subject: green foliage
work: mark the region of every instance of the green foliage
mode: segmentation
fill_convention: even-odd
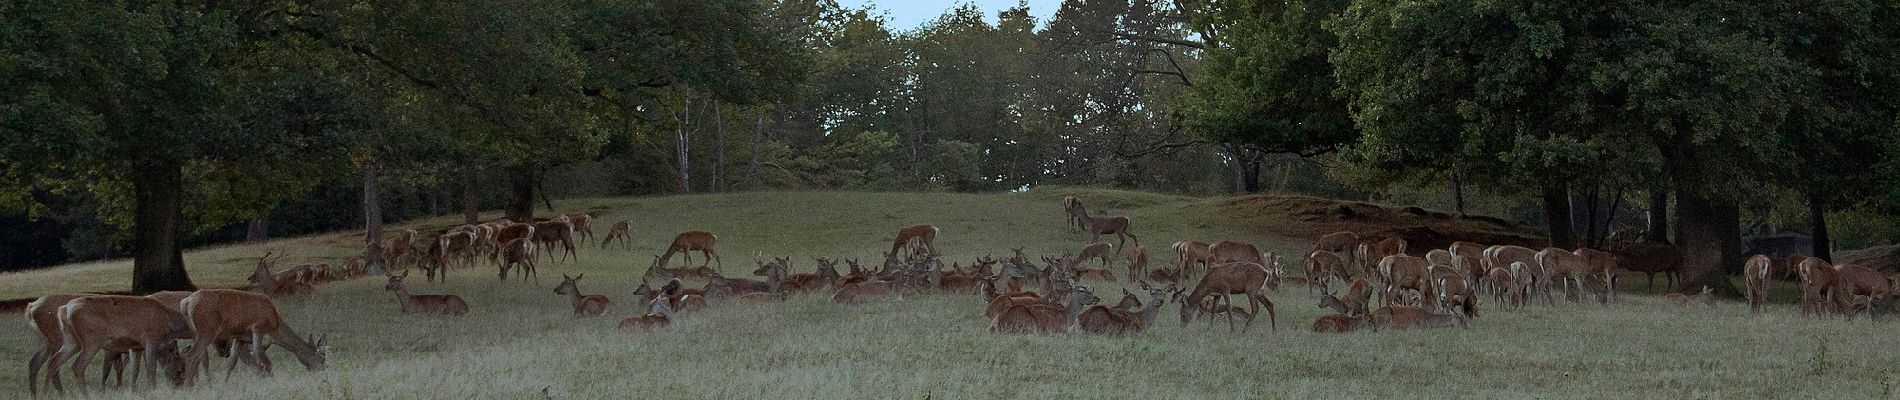
[[[1245,145],[1276,152],[1316,155],[1331,152],[1355,141],[1357,134],[1340,93],[1333,67],[1326,58],[1340,40],[1321,26],[1346,7],[1348,0],[1319,0],[1315,1],[1240,1],[1215,3],[1196,23],[1221,26],[1222,41],[1208,50],[1202,77],[1197,81],[1182,114],[1191,129],[1213,141]]]

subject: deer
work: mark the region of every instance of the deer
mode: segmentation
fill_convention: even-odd
[[[282,344],[310,371],[324,370],[327,357],[324,337],[320,337],[314,342],[307,341],[286,324],[268,296],[250,292],[222,289],[203,289],[180,301],[195,343],[186,354],[186,381],[195,381],[200,372],[195,369],[198,363],[208,363],[208,355],[205,351],[209,343],[229,344],[232,357],[226,373],[227,382],[237,362],[244,361],[266,376],[272,373],[272,364],[266,352],[272,344]],[[242,342],[251,344],[248,352],[240,351],[239,346]]]
[[[1477,318],[1477,296],[1470,286],[1461,277],[1455,278],[1443,276],[1434,277],[1437,308],[1441,310],[1450,310],[1457,314]]]
[[[314,288],[309,282],[278,279],[276,275],[271,272],[270,266],[282,259],[283,255],[268,251],[265,256],[260,259],[255,268],[250,280],[260,292],[272,297],[277,297],[293,295],[309,295],[313,292]],[[275,258],[271,256],[277,254]]]
[[[570,222],[558,219],[547,221],[539,222],[534,225],[534,241],[544,249],[550,249],[557,244],[561,246],[563,252],[559,261],[566,261],[571,255],[574,260],[578,260],[578,255],[575,250],[574,239],[574,226]],[[550,251],[546,253],[550,262],[555,262],[554,253]]]
[[[1520,300],[1518,292],[1520,288],[1514,285],[1515,279],[1508,268],[1490,268],[1483,279],[1484,285],[1490,292],[1495,302],[1501,307],[1509,305],[1514,305],[1521,308],[1523,304]]]
[[[387,281],[384,290],[394,292],[399,302],[400,310],[406,314],[463,315],[469,312],[468,304],[459,296],[451,294],[421,295],[412,295],[407,291],[403,281],[408,275],[408,270],[399,275],[386,275]]]
[[[1139,238],[1131,232],[1131,223],[1129,218],[1124,216],[1092,217],[1084,213],[1079,216],[1082,221],[1083,225],[1087,226],[1087,231],[1092,234],[1091,243],[1101,242],[1101,234],[1115,234],[1119,240],[1116,248],[1126,247],[1126,243],[1129,238],[1134,238],[1139,244]]]
[[[1396,299],[1407,290],[1426,291],[1428,266],[1424,259],[1407,255],[1400,254],[1386,256],[1378,263],[1378,270],[1383,282],[1382,297],[1382,305],[1391,305],[1397,303]]]
[[[1406,240],[1396,237],[1389,237],[1376,241],[1362,242],[1355,250],[1353,259],[1361,271],[1371,271],[1377,262],[1381,261],[1387,256],[1404,254],[1407,244]]]
[[[896,255],[901,248],[907,257],[919,250],[935,253],[934,240],[939,232],[938,228],[928,224],[914,224],[898,229],[889,254]]]
[[[1313,250],[1302,262],[1302,266],[1312,284],[1322,287],[1327,286],[1329,281],[1336,278],[1345,281],[1348,277],[1344,269],[1345,263],[1338,254],[1327,250]]]
[[[1210,268],[1188,296],[1182,299],[1181,316],[1184,327],[1193,316],[1189,310],[1199,306],[1201,299],[1211,296],[1218,296],[1225,301],[1230,294],[1244,294],[1250,306],[1249,314],[1257,316],[1263,303],[1267,310],[1273,330],[1277,330],[1277,319],[1272,302],[1260,293],[1269,273],[1265,266],[1248,262],[1233,262],[1220,264]],[[1229,318],[1230,331],[1235,329],[1232,319]]]
[[[1580,248],[1572,252],[1584,260],[1590,275],[1599,277],[1605,285],[1604,290],[1606,294],[1600,301],[1606,303],[1614,302],[1617,290],[1617,279],[1616,274],[1620,260],[1617,256],[1612,253],[1596,249]]]
[[[1066,331],[1078,325],[1080,314],[1089,306],[1098,302],[1099,298],[1094,295],[1085,287],[1078,285],[1073,285],[1067,297],[1067,308],[1043,304],[1021,305],[1012,305],[996,315],[992,323],[991,331],[999,333],[1050,333]]]
[[[1546,304],[1555,304],[1549,293],[1549,283],[1550,273],[1537,258],[1538,251],[1520,246],[1506,245],[1489,247],[1485,253],[1487,265],[1504,266],[1511,268],[1515,279],[1526,284],[1524,294],[1527,298],[1541,293],[1546,300]],[[1522,263],[1524,267],[1514,267],[1518,263]]]
[[[1482,259],[1484,251],[1487,247],[1481,244],[1465,241],[1458,241],[1451,244],[1447,249],[1454,257],[1467,256]]]
[[[1258,248],[1252,244],[1243,242],[1222,240],[1209,246],[1210,260],[1216,264],[1223,264],[1239,262],[1251,263],[1265,266],[1266,262]]]
[[[88,296],[84,294],[53,294],[43,296],[28,304],[24,311],[27,323],[40,337],[42,346],[31,355],[28,366],[28,378],[30,394],[37,395],[38,382],[43,379],[39,371],[55,353],[61,350],[65,341],[59,325],[59,309],[72,299]],[[49,374],[57,374],[57,369],[49,369]],[[136,373],[134,379],[136,385],[137,378]],[[108,360],[107,369],[111,368]]]
[[[648,299],[648,309],[646,314],[624,319],[619,323],[619,328],[623,329],[634,328],[645,330],[661,329],[670,325],[673,310],[662,298]]]
[[[1453,256],[1448,250],[1442,249],[1432,249],[1426,253],[1424,258],[1429,265],[1433,265],[1450,266],[1454,263]]]
[[[1857,315],[1862,304],[1866,303],[1867,307],[1871,307],[1872,301],[1886,296],[1894,292],[1894,283],[1890,277],[1872,269],[1863,266],[1851,264],[1841,264],[1836,267],[1840,284],[1838,290],[1841,298],[1851,299],[1852,307],[1844,307],[1850,319]],[[1860,301],[1864,297],[1866,302]]]
[[[531,223],[524,223],[511,222],[501,227],[496,233],[496,241],[503,243],[516,239],[527,239],[531,241],[537,236],[536,225]]]
[[[443,253],[445,260],[456,261],[461,261],[461,266],[466,267],[474,266],[478,235],[472,231],[460,231],[439,236],[437,240],[442,242],[445,249]]]
[[[1030,305],[1042,303],[1051,304],[1045,301],[1035,292],[1006,292],[998,290],[997,281],[1000,276],[990,276],[984,278],[980,291],[987,302],[982,315],[988,317],[994,317],[1014,305]]]
[[[1746,285],[1746,296],[1751,314],[1758,314],[1763,306],[1766,296],[1766,287],[1773,261],[1765,255],[1756,255],[1749,258],[1745,263],[1743,268]]]
[[[582,295],[577,287],[577,282],[584,277],[584,273],[570,278],[563,273],[563,281],[554,289],[554,293],[566,296],[576,317],[589,316],[598,316],[604,314],[612,308],[612,302],[608,297],[601,295]]]
[[[1065,196],[1063,200],[1064,212],[1068,223],[1071,227],[1073,231],[1079,231],[1088,227],[1086,221],[1087,212],[1082,202],[1074,196]]]
[[[1583,293],[1587,288],[1583,279],[1592,275],[1587,262],[1584,258],[1571,251],[1553,247],[1549,247],[1538,252],[1535,257],[1546,277],[1562,284],[1564,298],[1572,302],[1579,302],[1583,297]],[[1599,302],[1606,302],[1606,294],[1598,293]],[[1576,299],[1571,298],[1573,284],[1576,291]]]
[[[1344,333],[1370,329],[1376,331],[1376,327],[1372,322],[1372,318],[1368,315],[1349,315],[1336,314],[1320,316],[1313,324],[1312,331],[1318,333]]]
[[[58,391],[64,391],[58,372],[60,366],[67,360],[74,362],[71,369],[81,394],[88,391],[84,372],[94,354],[102,350],[110,354],[141,350],[143,356],[134,368],[134,387],[141,375],[150,376],[149,383],[156,388],[159,367],[163,366],[175,384],[181,380],[182,364],[179,359],[175,340],[192,336],[184,316],[155,299],[139,296],[92,295],[73,298],[56,310],[62,342],[62,347],[47,360],[49,385]]]
[[[1171,247],[1177,255],[1175,266],[1183,277],[1189,276],[1196,268],[1205,268],[1214,263],[1210,244],[1203,242],[1191,240],[1176,241]]]
[[[603,250],[608,248],[611,243],[617,242],[621,245],[622,249],[630,249],[630,221],[626,220],[621,220],[614,223],[601,243],[601,247]]]
[[[1115,250],[1109,244],[1101,242],[1096,242],[1083,247],[1078,255],[1070,259],[1072,265],[1079,265],[1081,261],[1091,259],[1099,259],[1103,269],[1109,268],[1111,262],[1110,258],[1116,254]]]
[[[1827,261],[1814,257],[1806,257],[1795,265],[1801,282],[1802,294],[1800,302],[1804,315],[1825,315],[1844,314],[1849,305],[1849,297],[1840,282],[1838,269]]]
[[[1135,246],[1131,247],[1126,255],[1127,263],[1128,276],[1132,279],[1138,279],[1146,274],[1148,264],[1150,260],[1148,255],[1144,247],[1137,243]]]
[[[1330,289],[1322,288],[1319,306],[1321,308],[1331,308],[1337,313],[1352,316],[1368,315],[1370,296],[1372,291],[1370,283],[1363,278],[1354,278],[1349,286],[1344,298],[1338,297],[1331,293]]]
[[[668,268],[662,266],[665,260],[659,256],[655,256],[654,261],[643,276],[648,277],[689,278],[706,278],[717,271],[709,267],[690,267]]]
[[[690,264],[691,260],[690,251],[701,251],[706,261],[701,267],[716,263],[723,268],[723,262],[719,258],[716,251],[717,236],[709,232],[698,230],[691,230],[677,234],[667,249],[664,255],[659,257],[656,261],[656,266],[664,267],[669,263],[672,255],[677,252],[682,254],[685,258],[686,264]]]
[[[1123,309],[1096,305],[1091,306],[1077,315],[1077,325],[1082,331],[1095,334],[1122,336],[1137,334],[1154,324],[1166,297],[1178,290],[1173,285],[1165,288],[1152,286],[1144,281],[1138,281],[1141,289],[1148,291],[1151,300],[1139,313]],[[1132,292],[1126,297],[1133,297]],[[1251,323],[1251,316],[1247,318]],[[1139,304],[1138,299],[1134,304]]]
[[[812,273],[792,273],[786,276],[782,284],[784,290],[796,292],[805,292],[833,287],[839,282],[842,277],[837,271],[834,260],[824,257],[818,257],[814,259],[820,266]]]
[[[1372,313],[1373,324],[1378,329],[1442,328],[1467,328],[1465,317],[1457,314],[1434,314],[1417,307],[1399,305],[1383,307]]]
[[[500,258],[498,278],[505,281],[510,269],[518,267],[521,279],[525,281],[531,278],[538,283],[538,273],[534,254],[535,248],[528,238],[515,238],[501,245],[498,254]]]
[[[1315,242],[1314,251],[1325,251],[1337,254],[1349,254],[1356,250],[1357,244],[1361,242],[1362,238],[1356,233],[1348,231],[1340,231],[1320,236]]]
[[[396,264],[401,264],[411,255],[409,251],[413,248],[417,231],[405,228],[398,231],[394,237],[390,239],[389,246],[383,247],[384,251],[382,255],[388,262]]]
[[[1207,317],[1210,328],[1216,319],[1235,319],[1240,320],[1243,327],[1250,327],[1255,317],[1243,307],[1227,304],[1221,304],[1216,297],[1202,298],[1199,308],[1201,313]]]
[[[585,241],[590,241],[594,239],[595,235],[591,228],[591,224],[593,219],[592,215],[585,212],[573,213],[565,215],[574,233]]]
[[[1713,289],[1704,285],[1699,294],[1693,296],[1674,292],[1666,294],[1663,298],[1679,306],[1687,306],[1691,301],[1702,303],[1710,307],[1714,307],[1715,303],[1712,295]]]

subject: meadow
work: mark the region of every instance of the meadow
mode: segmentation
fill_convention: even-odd
[[[474,311],[460,317],[404,316],[378,276],[319,285],[315,295],[277,300],[290,325],[307,335],[328,334],[329,369],[308,373],[281,349],[273,350],[277,376],[263,379],[241,366],[227,383],[220,375],[193,388],[94,392],[100,398],[513,398],[1343,398],[1893,398],[1900,358],[1888,351],[1900,343],[1890,322],[1804,318],[1794,309],[1788,283],[1777,282],[1776,303],[1754,317],[1741,302],[1723,301],[1714,307],[1669,305],[1627,275],[1618,304],[1536,304],[1521,310],[1498,310],[1486,301],[1468,329],[1319,334],[1306,329],[1325,312],[1304,288],[1284,288],[1268,295],[1278,305],[1278,330],[1262,319],[1247,333],[1198,323],[1182,327],[1170,303],[1157,326],[1137,336],[1120,338],[1075,334],[993,335],[976,295],[925,294],[890,303],[843,307],[817,294],[770,304],[715,303],[705,311],[677,314],[670,328],[649,332],[617,330],[617,321],[643,311],[631,290],[674,232],[701,228],[719,234],[725,276],[746,276],[756,255],[794,257],[794,272],[810,272],[817,256],[876,259],[897,226],[927,222],[942,228],[937,243],[948,261],[961,262],[1023,246],[1030,255],[1075,251],[1089,239],[1064,227],[1058,198],[1078,193],[1095,211],[1128,216],[1158,265],[1172,259],[1165,245],[1181,238],[1246,240],[1283,254],[1303,253],[1311,239],[1268,235],[1267,225],[1293,223],[1285,216],[1230,207],[1225,200],[1099,190],[1068,189],[1007,194],[777,192],[557,201],[560,211],[594,211],[602,234],[612,220],[633,220],[633,251],[583,245],[577,262],[542,263],[540,282],[498,281],[491,267],[453,270],[446,284],[409,279],[411,293],[458,293]],[[332,261],[355,250],[360,233],[339,233],[194,250],[185,256],[196,283],[205,287],[239,286],[265,250],[290,251],[282,267],[310,260]],[[119,260],[0,275],[0,299],[62,292],[125,289],[130,261]],[[20,317],[0,319],[0,398],[24,398],[26,357],[40,344]],[[583,274],[582,292],[609,295],[616,303],[608,318],[571,317],[565,298],[550,291],[563,274]],[[1110,303],[1131,281],[1089,285]],[[458,222],[447,218],[404,223],[426,232]]]

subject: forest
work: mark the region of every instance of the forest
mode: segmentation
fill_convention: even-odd
[[[1900,63],[1894,62],[1900,5],[1890,1],[1482,2],[1359,0],[1067,0],[1048,20],[1036,20],[1023,5],[991,16],[972,5],[957,6],[917,29],[895,30],[872,9],[843,7],[830,0],[723,0],[74,2],[21,0],[0,3],[0,227],[0,271],[112,257],[132,257],[134,292],[192,288],[180,252],[186,247],[353,228],[379,239],[384,221],[504,209],[510,218],[529,219],[559,198],[773,190],[1001,192],[1065,185],[1204,195],[1273,192],[1423,205],[1498,216],[1541,228],[1555,246],[1578,247],[1626,230],[1684,247],[1689,282],[1734,292],[1725,275],[1742,264],[1744,233],[1786,225],[1812,236],[1815,255],[1900,240],[1900,209]]]

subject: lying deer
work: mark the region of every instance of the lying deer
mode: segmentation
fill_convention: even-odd
[[[638,328],[644,330],[660,329],[669,326],[673,311],[666,301],[656,298],[648,301],[649,306],[646,314],[624,319],[619,324],[619,328],[623,329],[632,328]]]
[[[314,289],[310,282],[298,280],[280,280],[271,270],[271,266],[277,261],[282,259],[283,254],[277,254],[275,258],[271,257],[276,252],[267,252],[267,254],[258,261],[250,280],[260,292],[272,297],[277,297],[293,295],[299,295],[306,296],[311,294]]]
[[[1079,324],[1079,316],[1086,308],[1100,300],[1084,287],[1073,284],[1067,299],[1068,303],[1066,308],[1044,304],[1012,305],[996,315],[992,323],[991,331],[1001,333],[1052,333],[1066,331]]]
[[[1373,323],[1376,329],[1444,328],[1467,328],[1464,316],[1456,314],[1434,314],[1417,307],[1405,306],[1389,306],[1375,310],[1372,314]]]
[[[1335,314],[1318,317],[1312,327],[1312,331],[1318,333],[1345,333],[1354,331],[1371,330],[1376,331],[1376,327],[1373,323],[1371,316],[1367,315],[1347,315]]]
[[[1149,327],[1153,326],[1166,297],[1178,290],[1172,286],[1164,288],[1152,286],[1142,280],[1139,286],[1150,294],[1150,301],[1144,309],[1138,313],[1132,311],[1098,305],[1091,306],[1077,316],[1077,325],[1082,331],[1095,334],[1122,336],[1137,334]],[[1251,322],[1251,316],[1247,316],[1248,321]],[[1139,304],[1138,300],[1134,303]]]
[[[1676,292],[1669,293],[1664,296],[1665,299],[1679,306],[1686,306],[1692,301],[1702,303],[1711,307],[1716,306],[1712,295],[1713,289],[1705,285],[1699,294],[1692,296]]]
[[[601,295],[582,295],[577,287],[577,281],[583,278],[585,274],[569,277],[563,273],[563,282],[554,289],[554,293],[566,296],[575,316],[598,316],[606,313],[611,309],[612,303],[610,299]]]
[[[401,312],[406,313],[446,315],[462,315],[468,313],[469,309],[468,304],[458,296],[451,294],[425,295],[410,295],[402,282],[409,273],[405,270],[401,275],[388,275],[385,290],[394,292],[399,301]]]

